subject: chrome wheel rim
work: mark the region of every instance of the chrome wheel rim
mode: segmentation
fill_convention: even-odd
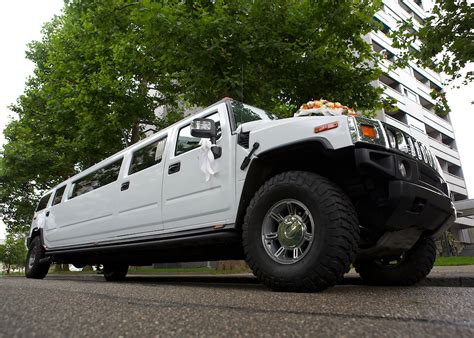
[[[262,242],[265,249],[270,258],[279,263],[284,264],[293,264],[301,260],[309,251],[314,239],[314,230],[315,228],[313,218],[308,208],[302,203],[294,199],[286,199],[278,202],[271,207],[264,218],[262,226]]]
[[[36,257],[36,250],[37,252],[36,248],[33,248],[30,253],[28,261],[28,269],[30,270],[34,265]]]

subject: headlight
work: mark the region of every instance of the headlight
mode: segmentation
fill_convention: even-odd
[[[405,153],[407,153],[409,152],[409,148],[406,141],[404,134],[401,131],[397,130],[396,133],[396,139],[399,150],[400,150]]]
[[[409,149],[410,152],[412,156],[416,157],[416,153],[415,149],[414,144],[410,136],[407,136],[407,142]]]
[[[396,137],[393,131],[389,129],[387,131],[387,136],[389,143],[390,147],[393,148],[397,148],[397,142]]]
[[[419,142],[418,143],[415,139],[414,143],[418,159],[421,161],[423,160],[423,156],[421,150]]]

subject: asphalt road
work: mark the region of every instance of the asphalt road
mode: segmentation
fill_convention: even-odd
[[[260,285],[251,283],[236,283],[234,279],[214,278],[194,280],[190,278],[146,278],[132,277],[122,283],[106,283],[99,278],[83,279],[72,276],[64,278],[49,277],[44,280],[28,280],[24,278],[0,278],[0,337],[23,336],[52,337],[85,336],[244,336],[284,336],[441,336],[474,337],[474,288],[456,287],[426,287],[392,288],[351,285],[338,286],[322,293],[310,294],[279,293],[271,291]]]

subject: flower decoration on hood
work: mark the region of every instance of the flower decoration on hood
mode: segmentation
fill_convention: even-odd
[[[343,105],[341,103],[328,101],[328,100],[321,99],[319,100],[309,101],[301,106],[297,113],[295,113],[294,117],[305,116],[332,116],[341,115],[356,116],[358,115],[353,109]]]

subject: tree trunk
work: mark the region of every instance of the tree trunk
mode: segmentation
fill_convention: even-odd
[[[138,137],[140,136],[139,133],[140,132],[139,123],[137,122],[135,122],[132,127],[131,139],[130,144],[133,144],[139,141],[140,138]]]

